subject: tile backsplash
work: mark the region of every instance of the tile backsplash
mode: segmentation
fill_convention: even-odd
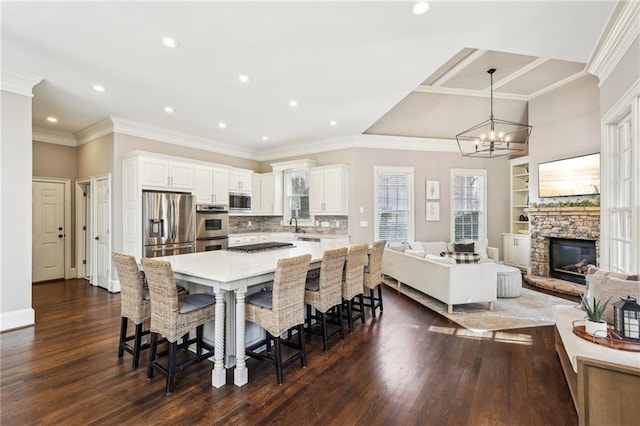
[[[294,232],[294,227],[288,225],[288,221],[282,226],[283,217],[279,216],[229,216],[229,230],[230,234],[257,232]],[[300,223],[299,228],[306,233],[321,234],[331,234],[348,235],[348,216],[322,216],[314,218],[320,226],[306,226]],[[321,226],[324,224],[329,226]]]

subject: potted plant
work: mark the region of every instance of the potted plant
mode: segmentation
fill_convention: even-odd
[[[608,303],[611,298],[610,298],[603,302],[594,298],[590,300],[586,296],[582,296],[582,306],[587,314],[587,318],[585,324],[585,329],[588,334],[597,337],[607,337],[607,323],[602,320],[602,316]]]

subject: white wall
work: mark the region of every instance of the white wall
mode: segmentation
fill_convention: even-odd
[[[0,177],[0,331],[35,324],[35,313],[32,307],[31,271],[32,247],[32,153],[31,126],[32,116],[31,109],[32,101],[30,96],[0,90],[1,112]]]

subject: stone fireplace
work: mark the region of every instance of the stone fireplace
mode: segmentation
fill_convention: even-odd
[[[581,268],[583,263],[599,265],[600,207],[545,207],[529,209],[531,244],[531,255],[530,260],[531,272],[527,281],[535,285],[557,289],[566,287],[568,293],[578,294],[583,292],[584,276],[585,269]],[[554,242],[565,242],[565,247],[555,251],[555,260],[563,265],[551,266],[551,248],[552,238]],[[557,271],[564,268],[568,271]],[[567,283],[563,285],[567,280],[574,283]]]

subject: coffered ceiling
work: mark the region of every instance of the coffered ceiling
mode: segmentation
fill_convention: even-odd
[[[33,90],[33,126],[40,135],[43,131],[81,141],[86,129],[113,116],[128,129],[150,129],[207,149],[225,146],[251,157],[366,133],[375,133],[375,127],[391,126],[389,119],[402,113],[401,123],[425,118],[409,107],[413,98],[421,98],[421,105],[447,98],[470,97],[486,103],[489,81],[485,70],[495,66],[496,97],[505,102],[520,103],[580,74],[617,2],[613,1],[537,1],[483,2],[434,1],[425,15],[412,15],[410,1],[213,2],[1,2],[1,35],[3,86],[8,73],[27,74],[43,79]],[[174,38],[180,45],[172,50],[160,44],[161,37]],[[242,73],[250,77],[247,84],[237,80]],[[106,92],[93,91],[94,84],[104,86]],[[46,117],[57,117],[57,123],[48,122]],[[173,107],[174,113],[165,112],[164,107]]]

